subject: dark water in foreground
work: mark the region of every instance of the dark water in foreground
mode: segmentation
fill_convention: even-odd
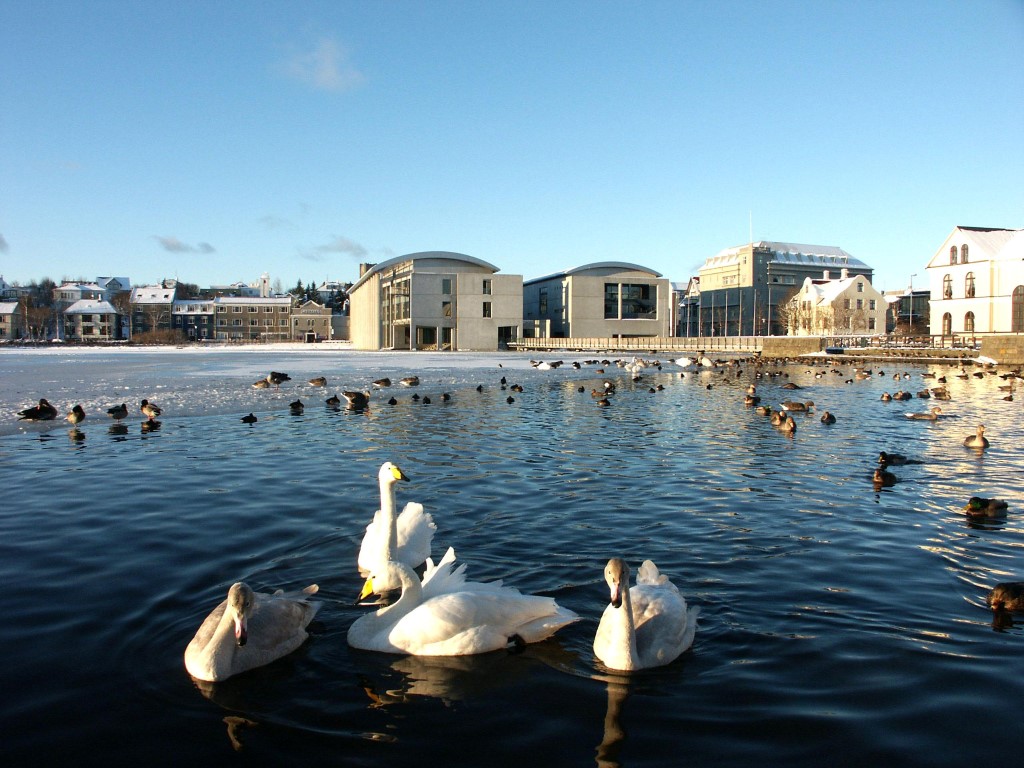
[[[742,403],[754,369],[735,374],[650,372],[635,386],[619,369],[506,372],[526,388],[508,405],[496,370],[435,372],[420,390],[435,402],[415,405],[405,389],[396,407],[377,402],[366,412],[330,411],[310,397],[302,417],[270,409],[250,428],[233,415],[165,416],[160,431],[144,433],[133,415],[123,436],[97,418],[84,423],[84,440],[70,440],[66,428],[0,437],[0,622],[2,764],[146,765],[704,765],[963,766],[985,759],[1008,765],[1020,760],[1021,702],[1024,698],[1024,623],[995,630],[983,596],[998,581],[1024,578],[1024,483],[1020,401],[1003,402],[999,378],[949,380],[953,396],[938,423],[905,419],[933,402],[879,403],[880,392],[926,387],[920,366],[898,384],[888,375],[846,384],[851,368],[816,379],[804,363],[784,369],[804,391],[784,392],[781,378],[756,382],[766,402],[808,398],[839,416],[833,427],[799,414],[796,436],[783,435]],[[501,578],[525,591],[552,595],[585,619],[521,654],[421,660],[350,650],[344,633],[364,609],[353,604],[361,583],[354,564],[361,535],[377,504],[376,470],[384,460],[395,460],[413,479],[399,488],[399,504],[418,499],[436,518],[435,558],[452,544],[474,580]],[[262,589],[320,584],[323,604],[307,644],[283,661],[214,686],[197,686],[183,669],[182,652],[203,618],[237,579]],[[607,598],[601,575],[606,558],[621,553],[634,566],[649,556],[702,611],[694,649],[667,667],[630,676],[609,673],[592,657],[591,640]],[[877,492],[869,479],[879,449],[912,454],[925,463],[894,469],[901,482]],[[959,510],[975,494],[1008,498],[1009,516],[989,525],[971,525]],[[598,408],[588,391],[605,377],[620,383],[611,408]],[[960,445],[981,421],[993,445],[983,456]],[[378,375],[407,375],[382,363]]]

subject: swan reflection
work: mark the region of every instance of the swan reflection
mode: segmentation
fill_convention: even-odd
[[[626,734],[621,724],[621,714],[623,706],[629,694],[628,684],[609,680],[606,684],[607,690],[607,704],[604,722],[603,738],[596,748],[596,763],[599,768],[616,768],[620,766],[619,755],[622,745],[626,738]]]

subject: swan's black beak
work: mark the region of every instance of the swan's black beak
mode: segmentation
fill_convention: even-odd
[[[610,598],[611,605],[617,609],[622,606],[622,591],[621,586],[616,584],[612,588]]]

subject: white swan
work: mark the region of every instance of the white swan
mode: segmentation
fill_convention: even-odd
[[[350,645],[356,648],[390,653],[429,656],[453,656],[477,654],[506,648],[511,642],[517,644],[539,642],[549,637],[562,627],[580,619],[575,613],[558,605],[553,598],[521,594],[517,589],[495,583],[463,582],[461,586],[431,597],[426,596],[429,584],[422,584],[408,565],[391,561],[381,571],[372,573],[367,580],[362,597],[376,591],[378,581],[385,584],[400,583],[403,592],[397,602],[359,618],[350,626],[347,637]],[[448,564],[433,576],[445,580],[462,577],[462,567],[453,573]],[[454,552],[449,550],[453,563]]]
[[[605,579],[610,589],[610,603],[603,613],[594,641],[594,653],[608,668],[630,671],[669,664],[693,644],[699,607],[687,608],[685,600],[666,576],[662,575],[652,561],[646,559],[639,569],[635,586],[629,588],[629,568],[622,558],[611,558],[605,569]]]
[[[381,506],[366,529],[357,559],[358,568],[363,575],[382,568],[390,560],[402,562],[414,568],[423,564],[429,555],[432,540],[436,527],[429,513],[425,513],[421,504],[414,502],[407,503],[401,514],[396,516],[395,483],[409,480],[401,469],[390,462],[384,462],[378,473]]]
[[[306,628],[320,608],[320,602],[307,599],[319,589],[315,584],[300,591],[288,593],[278,590],[272,594],[256,593],[246,583],[238,582],[229,589],[228,596],[206,618],[187,647],[184,656],[186,671],[199,680],[216,682],[269,663],[290,653],[299,647],[308,636]]]

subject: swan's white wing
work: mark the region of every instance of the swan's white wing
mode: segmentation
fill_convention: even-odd
[[[422,655],[465,655],[497,650],[506,647],[512,637],[518,634],[525,642],[536,642],[549,636],[562,626],[579,618],[571,612],[560,608],[552,598],[521,594],[511,586],[483,591],[466,591],[444,594],[423,603],[397,622],[387,636],[391,644],[407,652]]]
[[[462,563],[455,567],[456,557],[454,549],[450,547],[436,567],[430,557],[426,558],[426,568],[422,579],[423,601],[439,595],[461,591],[493,591],[503,589],[503,584],[501,580],[483,583],[466,581],[466,564]]]
[[[666,579],[665,583],[655,585],[639,584],[631,589],[631,595],[636,635],[637,653],[642,667],[658,666],[670,663],[692,644],[696,628],[696,618],[699,608],[688,609],[684,599],[673,584]]]
[[[422,504],[409,501],[397,519],[398,551],[393,558],[414,568],[423,564],[430,553],[432,539],[436,530],[436,526],[429,513],[425,513]]]

